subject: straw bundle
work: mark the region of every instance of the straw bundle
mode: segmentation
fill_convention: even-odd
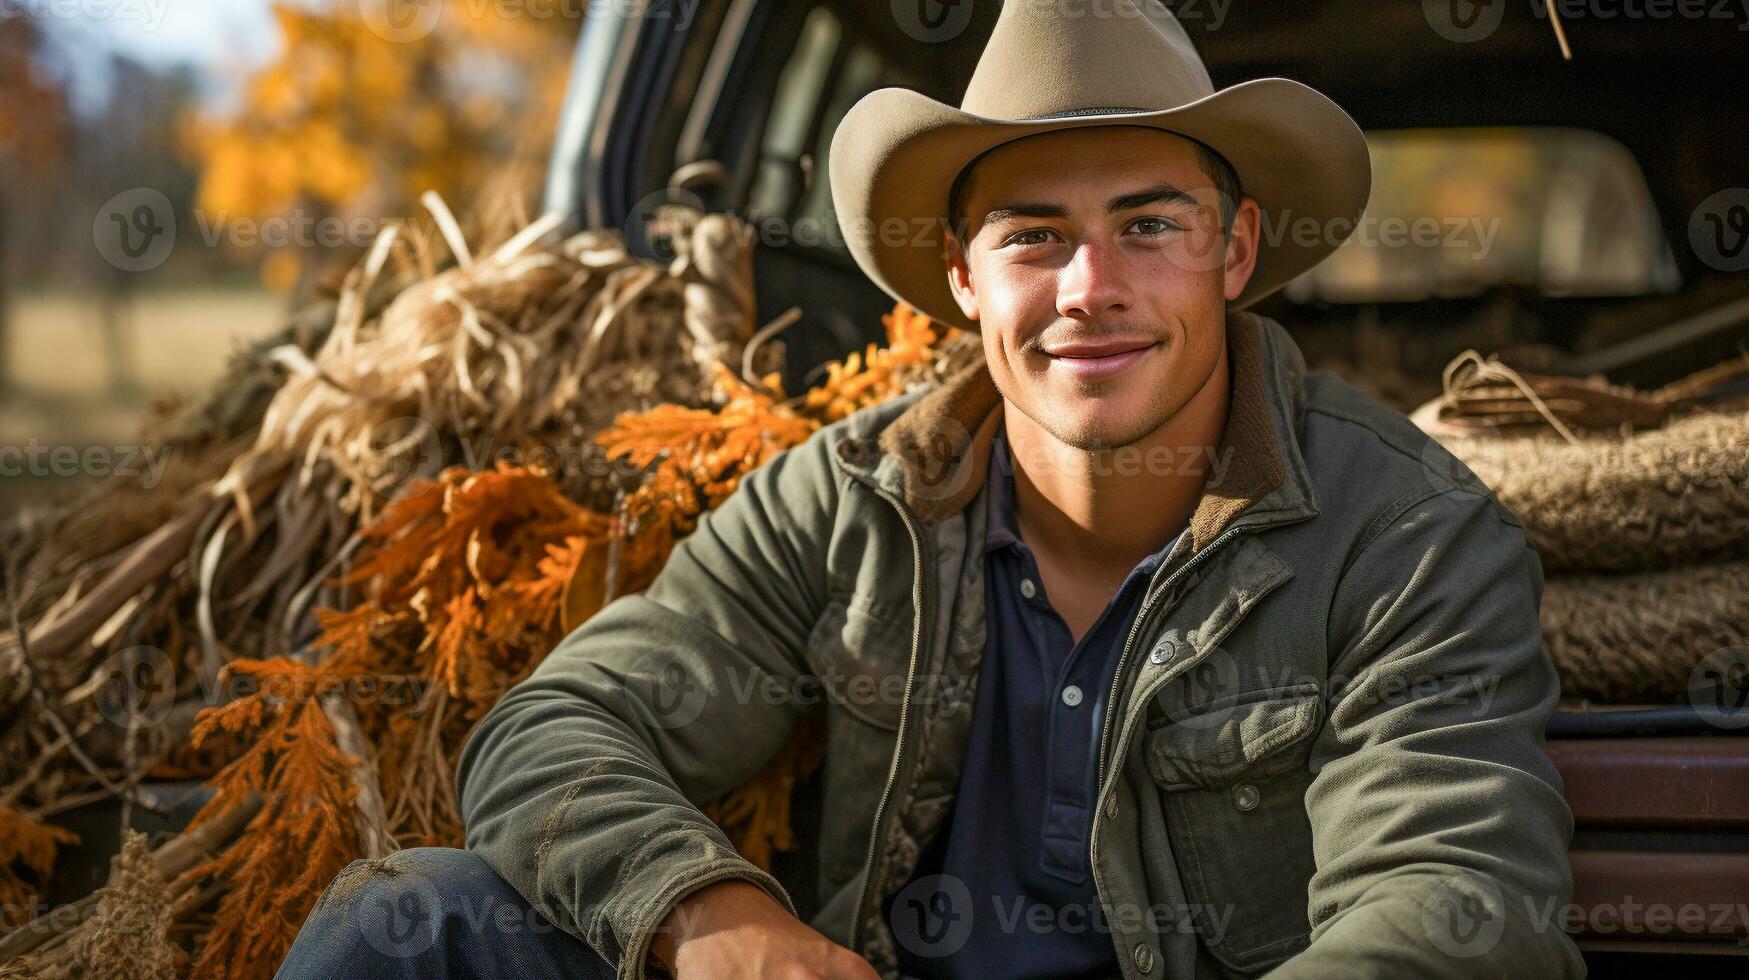
[[[1605,382],[1523,373],[1467,350],[1446,367],[1443,393],[1412,415],[1520,518],[1549,575],[1541,609],[1544,643],[1563,682],[1564,696],[1613,703],[1667,702],[1685,700],[1694,666],[1719,648],[1743,645],[1749,635],[1749,517],[1749,411],[1725,394],[1749,369],[1749,357],[1730,360],[1648,393]]]
[[[580,618],[653,577],[676,542],[746,474],[827,422],[955,369],[980,352],[976,336],[941,329],[903,307],[887,318],[888,342],[832,366],[820,387],[786,399],[774,371],[782,346],[764,343],[792,318],[753,332],[749,236],[730,218],[673,210],[664,218],[677,237],[675,262],[660,267],[628,257],[616,236],[586,232],[554,247],[537,244],[552,224],[541,221],[476,260],[440,204],[432,203],[453,262],[441,269],[431,243],[389,232],[353,274],[321,327],[252,359],[181,425],[177,494],[141,494],[122,482],[12,535],[40,557],[6,582],[15,628],[0,651],[0,699],[19,706],[0,735],[0,756],[14,773],[0,789],[0,816],[18,831],[28,883],[0,867],[0,887],[26,896],[48,876],[54,848],[70,841],[41,821],[73,806],[112,795],[146,808],[133,786],[147,777],[207,778],[215,797],[157,859],[195,975],[269,976],[322,885],[348,860],[417,844],[460,844],[451,774],[470,725]],[[707,809],[753,861],[788,845],[788,792],[819,760],[819,739],[806,726],[763,774]],[[27,927],[0,938],[0,963],[94,947],[90,900],[73,931]],[[112,700],[115,678],[156,684],[143,704]],[[43,529],[84,524],[86,533],[72,549],[44,539]]]
[[[1688,698],[1691,672],[1702,659],[1721,648],[1749,646],[1749,563],[1743,561],[1623,575],[1571,575],[1547,581],[1541,610],[1545,645],[1561,676],[1564,697],[1589,699],[1605,703],[1678,702]]]
[[[1493,437],[1444,435],[1439,441],[1463,462],[1522,520],[1548,571],[1637,571],[1669,568],[1736,557],[1749,553],[1749,413],[1703,413],[1675,419],[1664,427],[1620,437],[1590,434],[1567,440],[1543,434]]]

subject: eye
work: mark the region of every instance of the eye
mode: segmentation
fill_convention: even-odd
[[[1031,245],[1043,244],[1048,240],[1047,236],[1051,236],[1055,234],[1051,229],[1030,229],[1014,234],[1004,241],[1004,245],[1026,246]]]
[[[1167,219],[1156,217],[1144,217],[1138,219],[1130,225],[1132,229],[1146,236],[1153,236],[1176,230],[1182,230],[1178,224]]]

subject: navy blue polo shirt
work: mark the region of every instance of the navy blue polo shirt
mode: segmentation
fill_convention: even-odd
[[[1050,603],[1032,553],[1021,540],[1014,515],[1014,477],[1004,427],[999,425],[990,461],[986,563],[987,638],[974,705],[968,752],[949,825],[922,854],[912,879],[887,902],[886,912],[897,941],[901,971],[908,977],[1107,977],[1119,975],[1115,951],[1089,868],[1088,842],[1095,801],[1099,736],[1115,665],[1149,581],[1183,534],[1133,568],[1079,645]]]

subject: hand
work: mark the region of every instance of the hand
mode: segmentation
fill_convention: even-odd
[[[718,978],[770,977],[785,980],[878,980],[878,974],[859,956],[837,945],[793,916],[763,889],[747,881],[734,880],[709,885],[683,899],[663,921],[652,943],[651,954],[679,980],[714,980]]]

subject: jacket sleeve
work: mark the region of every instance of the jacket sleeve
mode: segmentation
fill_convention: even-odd
[[[1331,614],[1332,689],[1330,711],[1311,753],[1313,779],[1306,796],[1317,869],[1309,886],[1310,945],[1271,974],[1276,977],[1582,977],[1586,972],[1576,946],[1561,926],[1573,886],[1568,856],[1573,820],[1543,741],[1543,727],[1559,698],[1559,679],[1542,647],[1539,608],[1543,582],[1541,564],[1516,518],[1489,496],[1464,488],[1425,494],[1390,519],[1356,555],[1341,580]]]
[[[545,917],[586,942],[629,978],[640,977],[654,931],[680,898],[705,885],[730,878],[754,882],[795,913],[787,893],[774,878],[743,859],[699,806],[751,779],[786,742],[805,705],[790,695],[803,672],[806,640],[825,602],[825,546],[836,507],[837,486],[826,448],[829,428],[743,478],[740,488],[676,547],[660,574],[643,593],[619,597],[567,636],[537,668],[486,713],[468,739],[459,760],[458,789],[468,848],[481,856]]]

